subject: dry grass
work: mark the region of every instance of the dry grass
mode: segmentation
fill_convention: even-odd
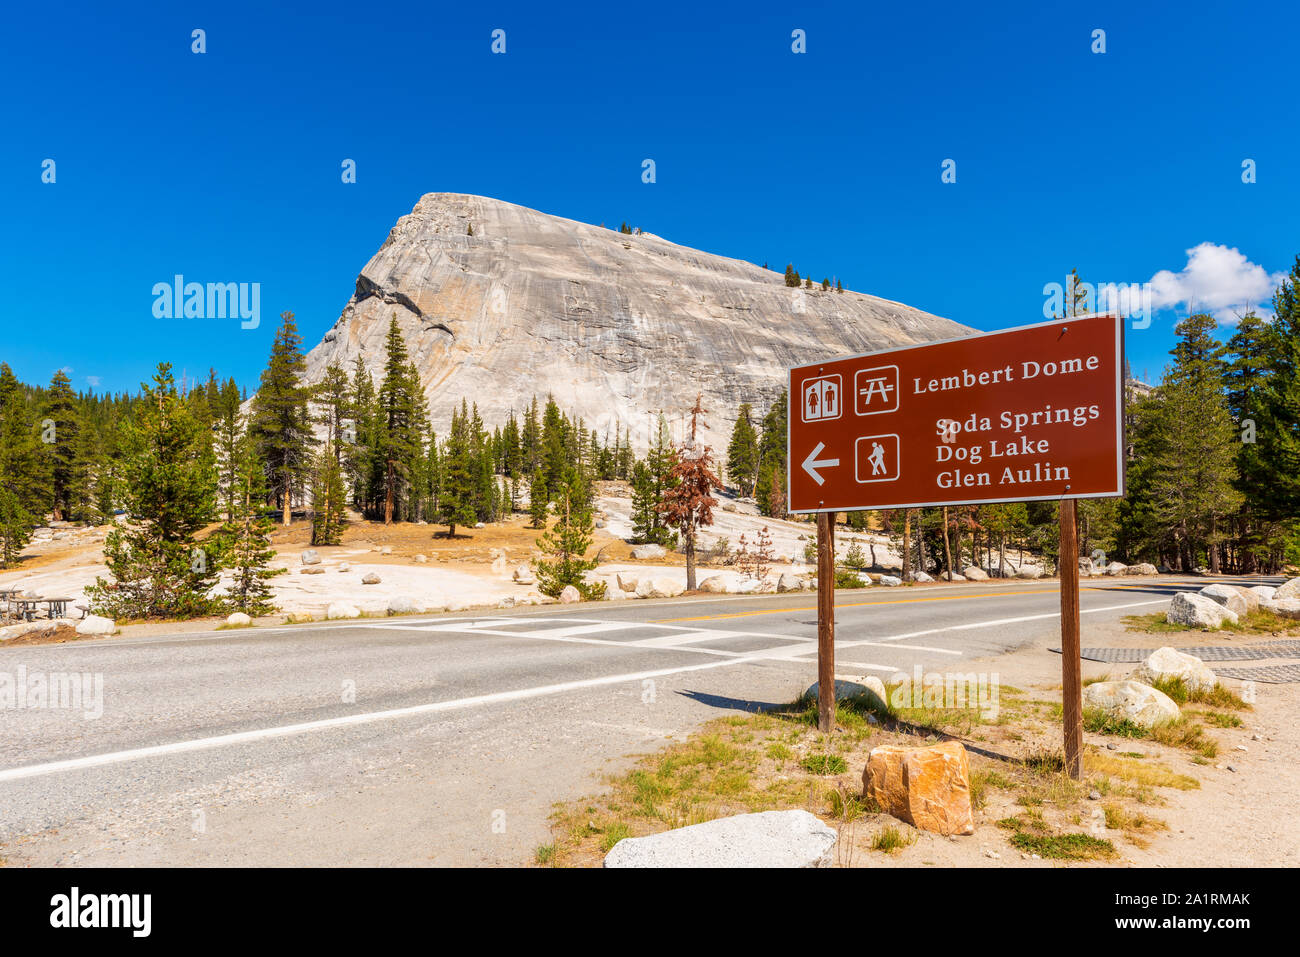
[[[1122,832],[1128,840],[1136,846],[1146,848],[1150,843],[1149,838],[1156,832],[1169,829],[1164,821],[1124,807],[1112,802],[1108,802],[1102,806],[1106,828],[1112,830]]]
[[[1213,630],[1238,634],[1278,636],[1300,634],[1300,625],[1296,621],[1282,618],[1262,609],[1239,617],[1237,623],[1225,623],[1221,628]],[[1164,612],[1150,614],[1125,616],[1121,619],[1130,631],[1149,634],[1199,634],[1206,630],[1168,623]]]
[[[1022,743],[1060,732],[1050,724],[1051,701],[1014,688],[1010,696],[1004,688],[997,721],[925,708],[895,708],[868,700],[841,701],[837,707],[835,732],[825,736],[817,730],[815,702],[802,700],[774,711],[718,718],[689,739],[639,759],[629,771],[609,777],[600,795],[557,805],[552,816],[553,840],[537,850],[536,863],[553,866],[596,866],[614,843],[626,836],[641,836],[734,814],[769,810],[806,809],[838,829],[837,862],[846,866],[873,850],[906,856],[919,834],[914,829],[885,814],[862,795],[861,775],[871,748],[884,744],[921,745],[943,739],[942,728],[969,725],[982,736],[978,750],[970,750],[972,804],[978,814],[1020,821],[1006,839],[1028,854],[1065,861],[1105,860],[1116,853],[1111,842],[1080,832],[1088,815],[1100,816],[1099,805],[1088,800],[1089,790],[1101,790],[1127,838],[1146,840],[1159,828],[1142,807],[1162,803],[1157,788],[1196,788],[1197,782],[1151,761],[1090,753],[1086,757],[1087,781],[1075,782],[1064,773],[1061,754]]]
[[[1104,752],[1090,751],[1083,756],[1084,767],[1091,774],[1115,778],[1139,787],[1160,787],[1190,790],[1200,787],[1199,781],[1189,776],[1175,772],[1163,764],[1148,762],[1128,757],[1117,757]]]
[[[1117,717],[1099,708],[1084,709],[1083,717],[1085,730],[1102,735],[1151,740],[1164,745],[1191,751],[1205,759],[1217,757],[1219,747],[1218,742],[1207,735],[1203,724],[1195,719],[1205,717],[1206,712],[1188,712],[1175,719],[1158,723],[1150,727],[1142,726],[1128,719]],[[1218,720],[1217,726],[1226,726]]]
[[[1211,707],[1224,708],[1241,711],[1253,710],[1252,706],[1235,693],[1218,682],[1210,689],[1199,688],[1190,689],[1180,677],[1158,679],[1151,683],[1153,687],[1165,694],[1181,706],[1188,703],[1199,704]]]
[[[1060,832],[1047,821],[1040,810],[1030,810],[997,820],[997,826],[1010,833],[1010,844],[1026,854],[1035,854],[1044,859],[1079,861],[1110,858],[1116,855],[1116,849],[1110,840],[1079,832]],[[1079,823],[1080,815],[1075,815],[1074,824]]]
[[[873,836],[870,846],[872,850],[888,853],[902,850],[914,844],[917,839],[917,834],[913,829],[903,830],[893,824],[887,824]]]

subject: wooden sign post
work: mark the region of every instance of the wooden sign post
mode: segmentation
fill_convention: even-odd
[[[1065,770],[1073,780],[1082,780],[1082,728],[1079,565],[1076,520],[1076,501],[1072,498],[1061,499],[1059,510],[1060,539],[1058,560],[1060,591],[1062,652],[1062,690]]]
[[[834,598],[835,586],[834,563],[834,513],[821,512],[817,516],[818,645],[818,697],[819,731],[829,733],[833,730],[835,714],[834,619]]]

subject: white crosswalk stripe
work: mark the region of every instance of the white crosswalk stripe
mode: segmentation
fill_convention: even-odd
[[[459,633],[589,644],[623,648],[672,650],[726,657],[742,657],[772,660],[787,660],[816,650],[815,640],[802,636],[785,636],[759,632],[708,629],[654,623],[611,621],[587,619],[544,619],[561,627],[555,628],[534,628],[540,618],[493,617],[470,621],[415,623],[368,623],[357,627],[374,629],[422,631],[433,633]],[[694,646],[710,641],[754,637],[764,638],[773,642],[772,647],[743,652]],[[648,630],[665,632],[655,637],[619,640],[615,637],[621,632]],[[513,626],[528,626],[518,631]]]
[[[668,634],[660,637],[644,639],[628,643],[634,647],[650,647],[657,648],[674,647],[714,640],[739,637],[745,637],[745,635],[735,632],[701,629],[688,629],[676,634]]]

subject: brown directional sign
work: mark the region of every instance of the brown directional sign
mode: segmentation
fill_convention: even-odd
[[[1123,320],[1115,315],[1070,318],[997,332],[793,367],[789,379],[789,511],[810,512],[1070,498],[1109,497],[1123,495]]]

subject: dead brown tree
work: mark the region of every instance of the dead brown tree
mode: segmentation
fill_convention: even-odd
[[[704,412],[698,396],[691,413],[690,432],[678,451],[677,460],[670,473],[676,484],[666,490],[656,508],[664,516],[666,521],[677,526],[682,536],[683,552],[686,558],[686,588],[693,591],[696,587],[696,529],[713,524],[713,510],[717,503],[710,492],[723,486],[713,470],[713,461],[710,448],[699,443],[696,435],[698,416]]]

